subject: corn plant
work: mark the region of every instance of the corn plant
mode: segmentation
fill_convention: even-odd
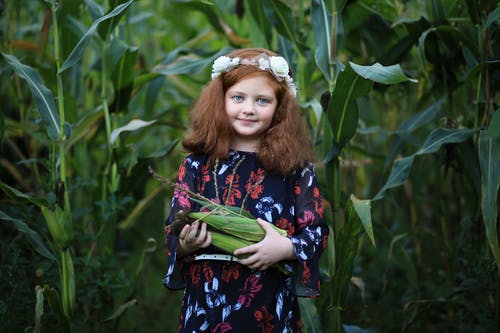
[[[322,297],[300,302],[306,332],[343,331],[460,331],[489,332],[498,330],[499,279],[498,228],[499,149],[498,42],[500,12],[496,0],[323,1],[317,0],[157,1],[95,0],[35,1],[0,1],[0,97],[0,189],[1,249],[0,330],[103,331],[161,331],[176,326],[176,318],[163,318],[157,310],[177,312],[181,295],[165,292],[159,281],[164,269],[164,254],[160,247],[171,187],[159,185],[148,177],[147,166],[152,165],[169,178],[174,176],[182,151],[176,145],[187,125],[189,108],[209,77],[211,61],[235,47],[262,46],[278,51],[291,63],[299,89],[298,97],[316,145],[318,174],[328,210],[325,218],[332,230],[329,246],[322,259]]]

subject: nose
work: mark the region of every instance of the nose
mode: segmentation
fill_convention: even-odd
[[[255,113],[255,110],[254,103],[253,103],[250,101],[246,101],[243,106],[242,108],[242,112],[246,115],[250,115]]]

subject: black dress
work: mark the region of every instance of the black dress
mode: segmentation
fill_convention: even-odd
[[[319,258],[327,244],[328,228],[323,221],[324,207],[312,164],[286,178],[266,173],[253,152],[230,151],[226,159],[218,162],[211,169],[207,164],[207,155],[188,155],[179,168],[177,183],[216,202],[233,206],[242,207],[255,217],[259,217],[287,231],[292,243],[297,259],[283,264],[292,273],[287,275],[272,267],[264,271],[256,271],[236,262],[211,260],[193,261],[191,256],[177,261],[176,256],[178,238],[167,230],[168,266],[164,281],[165,286],[171,289],[185,288],[181,309],[179,332],[301,332],[302,325],[296,296],[319,296]],[[190,201],[186,192],[176,189],[173,194],[171,211],[166,223],[170,224],[175,214],[182,209],[200,210],[199,206]],[[195,254],[222,252],[211,246]]]

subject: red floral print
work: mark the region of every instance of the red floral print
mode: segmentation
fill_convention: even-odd
[[[260,310],[256,310],[254,313],[254,317],[259,323],[260,328],[261,326],[261,332],[266,333],[271,333],[274,327],[272,323],[274,316],[268,311],[266,307],[262,306]]]
[[[183,182],[185,178],[186,172],[186,166],[184,163],[179,167],[178,176],[179,181]]]
[[[301,193],[301,187],[299,185],[295,185],[294,188],[294,194],[296,195],[300,195]]]
[[[232,263],[225,263],[223,266],[222,276],[222,280],[225,282],[229,282],[232,277],[234,280],[238,280],[239,276],[239,271],[238,266]]]
[[[303,212],[303,216],[301,219],[300,216],[297,220],[300,227],[305,227],[313,222],[315,218],[315,216],[313,212],[309,210],[307,210]]]
[[[237,174],[231,174],[226,177],[226,181],[225,182],[227,186],[224,190],[223,195],[224,199],[226,205],[234,206],[235,204],[235,199],[241,199],[242,197],[241,190],[240,192],[239,185],[239,175]]]
[[[252,199],[258,199],[263,191],[264,189],[263,185],[261,184],[263,180],[264,176],[264,170],[259,168],[257,172],[251,171],[249,179],[245,187],[245,189]]]
[[[224,322],[220,323],[219,323],[212,329],[212,333],[223,333],[230,332],[232,329],[232,325],[231,327],[230,323]]]
[[[204,164],[204,165],[201,166],[200,173],[200,178],[201,180],[198,187],[198,192],[201,193],[203,192],[205,188],[205,184],[210,183],[211,179],[210,171],[209,166]]]
[[[206,280],[208,281],[206,282],[210,282],[213,280],[214,274],[212,267],[206,262],[204,262],[203,268],[203,272]]]
[[[196,286],[200,283],[200,265],[194,264],[193,264],[189,266],[187,275],[190,279],[192,284]]]
[[[284,218],[280,218],[275,224],[277,227],[287,231],[287,235],[290,236],[291,236],[295,233],[295,229],[293,225],[288,219]]]
[[[191,206],[191,202],[187,193],[181,189],[175,188],[174,191],[173,196],[178,202],[181,208],[190,208]],[[179,183],[179,187],[186,189],[189,189],[187,185],[184,183]]]
[[[238,303],[242,304],[245,307],[250,307],[252,300],[257,292],[258,292],[262,289],[262,285],[260,284],[259,283],[258,279],[255,275],[251,275],[245,280],[244,287],[245,288],[241,289],[241,293],[238,299]]]
[[[311,277],[311,273],[310,269],[307,265],[305,261],[303,263],[303,267],[302,282],[303,284],[307,284],[310,281]]]

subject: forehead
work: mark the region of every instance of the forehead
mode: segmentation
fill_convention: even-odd
[[[257,93],[276,94],[276,85],[273,80],[264,75],[258,75],[243,79],[239,81],[230,87],[227,91],[232,91]]]

